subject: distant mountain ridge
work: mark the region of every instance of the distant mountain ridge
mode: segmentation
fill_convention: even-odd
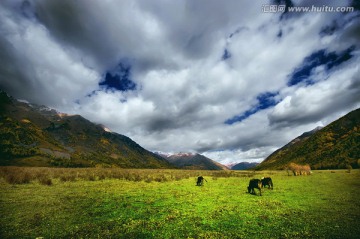
[[[98,167],[147,168],[172,168],[174,167],[161,157],[153,153],[146,150],[128,137],[112,132],[105,127],[93,123],[79,115],[69,115],[60,113],[45,106],[40,106],[23,101],[19,101],[9,96],[4,92],[0,90],[0,165],[37,166],[83,167]]]
[[[275,151],[255,168],[259,170],[270,169],[283,169],[291,162],[299,164],[309,164],[312,169],[328,169],[345,168],[349,166],[355,168],[359,168],[360,150],[360,108],[351,112],[323,128],[317,128],[312,131],[303,134],[281,148]]]
[[[230,169],[233,170],[244,170],[251,169],[258,165],[260,163],[252,163],[246,162],[242,162],[231,166]]]
[[[227,167],[219,163],[200,154],[194,153],[186,153],[170,154],[166,154],[158,153],[159,155],[165,159],[170,163],[180,168],[185,169],[207,170],[229,170]]]

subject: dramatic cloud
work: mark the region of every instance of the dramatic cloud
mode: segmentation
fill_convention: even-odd
[[[52,107],[64,112],[80,114],[94,122],[104,124],[114,131],[129,136],[148,150],[168,152],[200,152],[220,162],[226,163],[246,161],[259,161],[295,137],[320,125],[325,125],[360,106],[359,50],[360,46],[360,13],[355,1],[314,1],[301,0],[285,1],[256,1],[247,3],[235,0],[220,1],[214,0],[201,1],[139,0],[124,1],[70,0],[55,1],[41,0],[5,0],[0,2],[0,87],[15,97]],[[293,12],[292,7],[354,7],[353,11],[343,12]],[[263,12],[273,8],[274,4],[285,5],[285,12]]]

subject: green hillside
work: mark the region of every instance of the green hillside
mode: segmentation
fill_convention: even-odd
[[[4,92],[0,92],[0,165],[37,166],[83,167],[99,167],[146,168],[171,168],[172,166],[165,160],[159,156],[146,150],[126,136],[111,132],[107,132],[104,128],[89,121],[78,115],[67,115],[61,114],[44,106],[31,105],[31,104],[20,102],[10,97]]]
[[[351,112],[318,131],[307,137],[302,137],[298,140],[294,140],[282,148],[276,151],[255,168],[260,170],[267,169],[283,169],[291,162],[299,164],[309,164],[312,169],[330,169],[345,168],[350,166],[353,168],[359,168],[360,152],[360,109]]]

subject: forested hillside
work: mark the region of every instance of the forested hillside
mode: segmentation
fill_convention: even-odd
[[[286,167],[291,162],[301,164],[309,164],[312,169],[328,169],[345,168],[350,166],[353,168],[359,168],[360,150],[360,109],[351,112],[314,133],[309,137],[304,138],[304,139],[285,146],[272,154],[256,167],[258,169],[281,169]]]

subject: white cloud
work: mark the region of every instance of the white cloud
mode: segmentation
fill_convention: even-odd
[[[359,59],[357,55],[346,67],[339,69],[331,74],[327,79],[317,83],[317,84],[304,87],[295,87],[284,90],[284,100],[274,107],[274,111],[269,114],[270,123],[276,126],[289,125],[318,121],[324,118],[324,115],[335,120],[333,115],[334,113],[337,117],[339,112],[345,113],[360,107],[360,83],[358,63]]]

